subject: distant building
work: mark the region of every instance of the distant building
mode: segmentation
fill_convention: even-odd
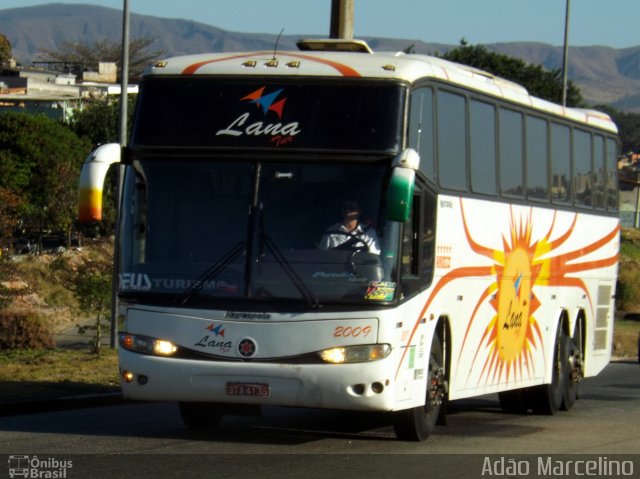
[[[82,64],[66,62],[35,62],[33,67],[17,67],[13,66],[0,70],[0,113],[8,111],[18,111],[44,114],[54,119],[69,120],[76,110],[81,110],[86,103],[97,100],[105,100],[112,96],[120,95],[121,88],[117,81],[116,63],[104,62],[97,63],[96,68],[88,68]],[[138,93],[138,85],[129,85],[128,94]]]

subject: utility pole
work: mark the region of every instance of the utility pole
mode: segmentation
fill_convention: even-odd
[[[353,40],[354,9],[354,0],[332,0],[330,30],[330,38],[335,39],[344,39]]]
[[[129,16],[129,0],[124,0],[123,9],[122,38],[121,65],[121,73],[120,118],[119,141],[121,146],[126,146],[127,134],[127,115],[129,63]]]
[[[569,27],[570,5],[570,0],[566,0],[565,22],[564,37],[563,62],[563,71],[562,94],[562,106],[565,107],[567,98],[567,91],[568,59],[568,43]]]
[[[121,147],[125,147],[127,142],[128,92],[129,60],[129,33],[130,27],[129,0],[123,0],[122,40],[121,51],[121,86],[120,103],[119,126],[119,142]],[[118,275],[119,266],[118,262],[119,256],[119,238],[120,204],[123,182],[123,168],[120,164],[116,166],[116,189],[115,200],[116,214],[113,271],[112,288],[110,342],[110,347],[115,348],[117,344],[117,328],[118,302],[117,297]]]

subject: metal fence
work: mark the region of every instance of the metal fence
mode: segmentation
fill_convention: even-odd
[[[620,219],[622,228],[640,228],[640,187],[636,186],[633,188],[630,182],[620,182],[620,194],[619,198],[620,204]]]
[[[621,211],[620,214],[621,228],[637,228],[640,223],[640,216],[639,212],[635,211]]]

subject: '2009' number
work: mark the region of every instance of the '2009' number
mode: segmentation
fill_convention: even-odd
[[[366,337],[371,333],[371,326],[360,327],[360,326],[353,327],[349,326],[346,327],[342,326],[337,326],[334,331],[333,336],[336,337],[357,337],[361,336]]]

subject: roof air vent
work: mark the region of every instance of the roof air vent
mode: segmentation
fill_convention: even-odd
[[[370,54],[373,52],[366,42],[361,40],[335,39],[302,39],[297,42],[298,49],[302,51],[318,51],[341,52],[369,53]]]

